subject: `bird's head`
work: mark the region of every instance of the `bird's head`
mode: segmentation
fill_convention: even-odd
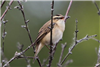
[[[60,14],[58,14],[52,17],[54,18],[52,19],[57,20],[64,19],[64,16]]]

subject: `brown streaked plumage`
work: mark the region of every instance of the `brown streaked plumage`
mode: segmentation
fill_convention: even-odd
[[[44,24],[40,29],[36,40],[35,42],[36,46],[36,52],[34,56],[35,58],[37,56],[39,52],[42,48],[44,45],[49,45],[50,43],[50,29],[49,29],[51,26],[51,20],[50,20]],[[53,16],[53,23],[52,36],[52,40],[53,44],[56,44],[61,38],[62,40],[63,33],[65,29],[65,27],[64,16],[60,14]]]

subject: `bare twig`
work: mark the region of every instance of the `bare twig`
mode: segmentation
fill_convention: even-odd
[[[28,26],[28,24],[26,24],[30,21],[28,20],[26,20],[25,14],[23,8],[23,7],[20,1],[18,1],[18,3],[20,7],[16,6],[16,8],[18,8],[21,12],[23,16],[25,25],[25,28],[27,31],[31,44],[33,43],[32,40],[32,36],[31,38],[30,32]]]
[[[93,67],[99,67],[100,65],[100,45],[98,51],[96,51],[97,53],[98,58],[97,61],[96,65]]]
[[[100,10],[96,2],[94,0],[93,2],[95,5],[98,11],[98,15],[100,15]]]
[[[97,36],[96,33],[95,35],[91,35],[91,36],[86,35],[84,38],[77,40],[77,43],[80,43],[85,40],[92,39],[92,38]]]
[[[52,59],[53,59],[52,56],[52,35],[53,23],[53,17],[54,5],[54,0],[52,0],[51,7],[51,27],[50,31],[51,29],[50,40],[50,54],[49,63],[48,67],[51,67]]]
[[[78,43],[80,43],[85,40],[92,39],[92,38],[97,36],[98,35],[94,35],[88,36],[87,34],[84,38],[77,40],[77,34],[78,32],[77,27],[77,23],[78,21],[76,19],[76,26],[75,37],[75,41],[74,45],[73,45],[70,47],[68,52],[62,61],[61,64],[62,65],[69,55],[72,54],[72,51]]]
[[[95,67],[99,67],[100,65],[100,63],[99,63],[94,66]]]
[[[76,25],[75,36],[75,43],[70,49],[69,47],[69,52],[67,53],[65,57],[61,63],[61,66],[63,64],[66,59],[69,55],[70,54],[72,54],[72,52],[71,52],[76,45],[77,43],[77,32],[78,34],[77,25],[78,21],[76,19],[75,23],[76,21]]]
[[[2,20],[8,11],[14,0],[11,0],[9,3],[8,7],[6,9],[2,15],[0,19],[0,22]]]
[[[66,62],[62,67],[66,67],[71,63],[74,61],[71,59],[67,61]]]
[[[4,0],[3,0],[0,6],[0,10],[2,8],[6,1]]]
[[[9,21],[7,20],[4,21],[4,19],[2,20],[3,26],[3,32],[2,37],[3,41],[2,46],[2,50],[4,53],[4,40],[6,36],[7,32],[5,31],[6,25],[6,23]]]
[[[49,58],[49,55],[47,58],[43,60],[42,67],[44,67]]]
[[[97,63],[99,63],[100,61],[100,45],[99,47],[98,52],[97,56],[98,55]]]
[[[52,60],[50,61],[52,61],[56,50],[56,48],[58,44],[57,42],[53,47],[52,45],[52,53],[50,55],[52,56]],[[49,64],[47,64],[47,67],[49,67]],[[49,60],[50,60],[50,59],[49,58]],[[52,63],[53,62],[51,62],[51,63]]]
[[[100,42],[100,40],[99,40],[95,38],[91,38],[94,40],[98,42],[99,44]]]
[[[29,58],[33,59],[33,57],[29,56],[31,57],[23,57],[25,56],[21,57],[22,54],[17,52],[15,52],[15,55],[8,61],[7,61],[3,67],[5,67],[9,65],[9,63],[11,63],[14,59],[18,58],[16,59],[21,58]],[[30,66],[31,67],[31,65],[29,64],[27,66],[27,67]],[[28,63],[31,63],[30,62],[30,61],[28,59]]]
[[[24,51],[23,50],[24,45],[21,45],[18,41],[18,45],[17,46],[20,51]],[[30,64],[27,58],[23,52],[23,57],[24,57],[28,65],[30,65]]]
[[[5,31],[6,27],[6,23],[9,21],[7,20],[4,21],[4,19],[2,19],[3,28],[2,39],[3,40],[2,43],[2,50],[1,50],[3,55],[2,56],[2,57],[6,57],[4,55],[4,49],[5,39],[7,32]],[[2,64],[3,66],[3,61]],[[3,58],[2,60],[4,60]],[[6,61],[6,60],[5,59],[5,61]]]
[[[60,64],[63,56],[64,50],[67,44],[65,43],[66,44],[61,44],[62,49],[61,53],[58,64],[58,67],[61,67],[61,64]]]
[[[15,52],[15,55],[6,63],[5,63],[3,67],[5,67],[15,59],[17,58],[17,59],[22,57],[20,56],[24,54],[22,53],[24,53],[34,45],[34,43],[32,44],[26,48],[26,49],[21,52],[17,53],[19,52]],[[29,58],[34,58],[32,57],[26,57]],[[40,62],[39,65],[41,64]],[[22,58],[24,58],[23,56]],[[41,66],[40,65],[40,67],[41,67]]]
[[[5,57],[4,53],[0,47],[0,52],[2,59],[2,67],[3,67],[4,63],[7,63],[8,61],[9,60]],[[8,67],[10,67],[9,63],[7,66]]]
[[[2,67],[5,67],[15,59],[21,54],[17,52],[15,52],[15,55]]]
[[[64,20],[66,23],[66,19],[69,18],[68,15],[70,8],[72,4],[72,0],[70,0],[70,2],[67,10],[65,15]]]
[[[18,3],[20,7],[17,6],[16,8],[18,8],[21,12],[23,16],[25,24],[25,26],[24,26],[28,33],[28,34],[31,44],[33,43],[32,40],[32,36],[31,38],[30,32],[28,26],[28,24],[26,24],[30,21],[28,20],[26,20],[25,14],[23,8],[23,7],[20,1],[18,1]],[[37,58],[37,60],[40,66],[41,67],[41,64],[39,58]],[[35,48],[33,44],[34,54],[35,52]]]

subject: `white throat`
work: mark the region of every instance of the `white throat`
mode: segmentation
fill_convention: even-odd
[[[65,28],[65,24],[64,20],[58,20],[57,23],[61,30],[64,32]]]

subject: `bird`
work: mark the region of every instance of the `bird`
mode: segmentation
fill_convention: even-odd
[[[50,45],[50,32],[51,24],[51,20],[50,20],[46,22],[40,29],[38,33],[38,35],[35,41],[35,45],[36,45],[35,49],[35,53],[34,58],[36,58],[41,49],[45,46],[43,45]],[[65,30],[65,25],[64,16],[62,14],[58,14],[54,16],[53,17],[53,23],[52,36],[52,43],[53,45],[57,43],[61,40],[62,40],[63,34]],[[68,16],[68,18],[69,18],[69,17]],[[33,60],[33,62],[34,62],[34,61]]]

